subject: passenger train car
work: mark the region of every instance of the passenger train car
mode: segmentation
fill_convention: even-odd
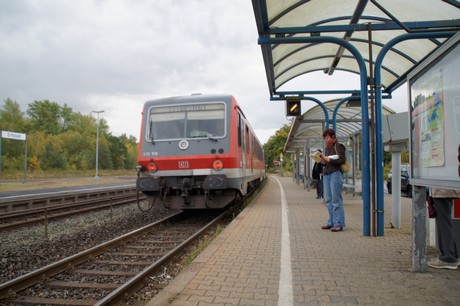
[[[155,208],[186,209],[206,209],[223,208],[236,199],[246,195],[249,190],[259,185],[265,178],[265,166],[263,149],[234,97],[230,95],[207,95],[195,94],[190,96],[173,97],[149,101],[144,104],[138,155],[138,167],[137,189],[145,194],[151,206]]]

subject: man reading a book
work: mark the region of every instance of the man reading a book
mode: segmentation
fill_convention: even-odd
[[[326,129],[323,133],[323,137],[326,142],[325,152],[321,158],[321,163],[325,166],[323,172],[323,177],[324,197],[329,215],[327,224],[323,225],[321,229],[337,232],[342,231],[345,226],[345,219],[342,195],[343,177],[340,165],[344,164],[346,160],[345,151],[345,146],[339,143],[336,137],[335,131],[332,129]]]

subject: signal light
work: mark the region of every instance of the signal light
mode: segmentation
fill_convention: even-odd
[[[153,172],[157,172],[158,168],[156,164],[152,162],[148,164],[148,171]]]
[[[287,116],[300,116],[301,114],[301,102],[299,98],[295,98],[293,99],[287,99],[286,102],[286,110]]]
[[[215,160],[213,163],[213,169],[216,170],[222,170],[223,168],[223,162],[219,160]]]

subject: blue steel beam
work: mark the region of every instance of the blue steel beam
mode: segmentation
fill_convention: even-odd
[[[305,96],[304,96],[300,99],[303,100],[309,100],[314,102],[318,104],[322,109],[324,113],[325,119],[325,129],[328,129],[329,127],[329,116],[328,111],[324,104],[319,100],[313,97]]]
[[[313,97],[303,95],[307,92],[301,92],[303,93],[297,92],[283,92],[283,93],[280,97],[276,98],[271,97],[273,98],[269,99],[273,101],[276,100],[280,100],[284,101],[286,100],[286,96],[294,95],[298,95],[301,101],[302,100],[309,100],[314,102],[318,104],[322,109],[324,113],[325,119],[325,129],[329,128],[329,116],[328,111],[324,104],[319,100]],[[315,92],[310,92],[310,94],[315,94]]]
[[[271,96],[271,100],[285,100],[285,96],[296,95],[300,95],[300,98],[303,99],[305,95],[320,94],[360,94],[361,92],[362,91],[354,90],[313,90],[311,91],[276,91],[272,94],[280,96],[278,97],[280,98],[272,97]]]
[[[340,100],[336,105],[333,112],[333,127],[334,131],[336,130],[337,116],[338,111],[342,104],[350,100],[351,99],[355,99],[359,97],[353,96],[348,96],[350,97],[346,97]]]
[[[364,58],[354,46],[348,42],[336,37],[324,37],[301,37],[279,38],[271,38],[259,37],[258,43],[262,45],[281,44],[316,43],[334,43],[345,47],[349,52],[353,54],[360,68],[361,101],[362,115],[362,137],[363,141],[362,152],[362,162],[363,170],[362,185],[363,207],[363,236],[370,236],[370,182],[369,145],[369,116],[368,105],[367,70]]]
[[[270,101],[285,101],[287,96],[297,95],[302,101],[303,99],[304,101],[304,96],[309,95],[314,95],[323,94],[327,95],[334,94],[342,94],[340,95],[346,94],[357,95],[359,96],[354,98],[359,98],[361,91],[357,90],[313,90],[311,91],[275,91],[271,97],[270,96]],[[382,96],[382,99],[392,99],[392,92],[388,93],[384,96]],[[370,95],[368,98],[370,99]]]
[[[354,13],[353,11],[353,15],[350,19],[349,23],[352,24],[356,24],[359,22],[360,18],[363,13],[366,6],[368,2],[367,0],[359,0],[357,5],[356,5]],[[332,75],[333,74],[341,59],[344,51],[344,47],[340,45],[333,60],[330,66],[327,70],[328,75]],[[344,34],[342,38],[344,41],[349,41],[354,32],[353,30],[349,30],[344,33]]]
[[[354,31],[368,31],[367,24],[340,25],[309,26],[291,27],[282,27],[266,29],[265,34],[288,34],[311,33],[320,33]],[[447,20],[412,22],[406,22],[402,24],[408,28],[415,30],[426,30],[435,29],[438,31],[452,30],[457,32],[460,25],[460,19],[453,20]],[[398,30],[401,30],[401,26],[396,23],[377,23],[372,25],[373,31]]]

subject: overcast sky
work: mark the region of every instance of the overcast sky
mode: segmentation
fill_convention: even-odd
[[[269,92],[260,47],[257,43],[257,32],[251,0],[138,0],[134,1],[122,0],[0,0],[0,106],[8,98],[18,101],[23,112],[34,100],[48,100],[61,104],[65,103],[75,111],[84,114],[104,110],[101,115],[107,122],[112,133],[117,136],[124,133],[139,138],[141,111],[145,101],[157,98],[195,93],[212,94],[222,93],[235,95],[261,142],[265,143],[274,132],[289,122],[285,116],[284,103],[269,101]],[[333,77],[317,74],[299,79],[281,89],[359,89],[358,76],[337,72]],[[404,88],[395,93],[393,101],[382,102],[398,112],[407,110],[406,93]],[[302,102],[302,112],[315,105],[307,102]],[[333,97],[317,96],[321,101]]]

